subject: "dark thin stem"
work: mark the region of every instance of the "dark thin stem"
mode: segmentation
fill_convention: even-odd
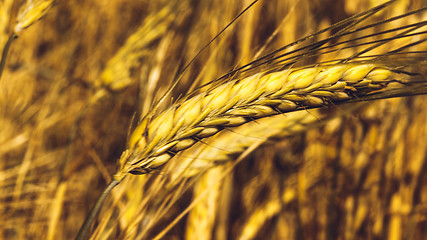
[[[83,240],[97,214],[101,208],[106,198],[113,188],[119,184],[119,182],[117,179],[113,179],[108,185],[103,192],[99,197],[89,214],[85,221],[81,227],[78,234],[76,238],[76,240]]]
[[[72,144],[77,135],[78,129],[79,131],[79,126],[84,117],[88,111],[90,107],[91,107],[101,99],[106,96],[105,91],[101,90],[98,90],[89,100],[87,104],[83,107],[73,124],[70,130],[67,140],[67,146],[63,157],[60,163],[59,172],[59,177],[56,188],[58,188],[60,185],[65,179],[65,171],[68,163],[68,159],[71,152]]]
[[[357,98],[344,101],[347,103],[356,102],[369,101],[383,99],[399,97],[406,97],[410,96],[423,95],[427,94],[427,85],[423,85],[425,86],[415,86],[400,88],[392,89],[382,92]]]
[[[68,160],[68,158],[71,152],[71,146],[75,138],[76,138],[79,127],[80,124],[83,118],[88,111],[89,109],[97,100],[95,100],[91,99],[88,104],[86,104],[80,112],[73,124],[69,133],[69,135],[67,141],[67,147],[64,155],[60,164],[59,178],[58,185],[64,180],[64,175]],[[98,97],[96,96],[96,94],[94,98]]]
[[[5,64],[8,52],[11,44],[13,40],[14,39],[18,36],[14,34],[16,33],[12,33],[9,37],[3,49],[3,50],[0,62],[0,80],[2,75],[2,74]]]

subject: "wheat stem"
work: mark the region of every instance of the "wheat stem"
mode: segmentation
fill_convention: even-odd
[[[8,52],[10,48],[12,41],[18,36],[14,33],[12,33],[9,37],[3,49],[1,58],[0,63],[0,81],[1,79],[2,73],[4,69]]]
[[[80,123],[83,119],[85,115],[91,107],[101,99],[105,97],[108,93],[106,89],[101,88],[97,90],[97,91],[89,100],[86,105],[82,108],[74,121],[73,125],[71,127],[67,140],[67,146],[63,157],[61,161],[59,172],[59,176],[58,185],[64,180],[64,176],[65,170],[67,166],[68,158],[71,152],[71,146],[77,134]]]
[[[391,89],[385,92],[376,93],[371,95],[365,96],[358,98],[352,99],[345,102],[351,103],[354,102],[370,101],[383,99],[400,97],[404,97],[422,95],[427,94],[427,85],[423,85],[421,86],[411,86],[411,87]]]
[[[107,186],[104,190],[102,194],[100,195],[85,221],[81,227],[78,234],[76,238],[76,240],[83,240],[97,214],[101,208],[106,198],[113,188],[119,184],[121,182],[116,179],[113,179]]]

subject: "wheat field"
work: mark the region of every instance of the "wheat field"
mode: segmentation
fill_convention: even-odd
[[[368,0],[261,0],[252,5],[253,1],[127,0],[14,1],[2,0],[0,4],[0,46],[10,45],[7,56],[3,55],[4,68],[0,75],[0,239],[74,239],[98,198],[110,182],[118,180],[87,230],[85,239],[422,239],[427,235],[427,115],[425,106],[427,87],[427,3],[422,0],[397,0],[392,2]],[[248,6],[251,6],[217,38],[214,37]]]

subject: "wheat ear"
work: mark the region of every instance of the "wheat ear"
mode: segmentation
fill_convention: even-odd
[[[257,120],[256,122],[252,122],[236,128],[231,131],[224,131],[213,138],[205,144],[200,144],[192,148],[191,151],[184,151],[174,163],[174,170],[171,174],[171,184],[179,182],[183,178],[191,177],[201,173],[212,167],[225,163],[233,159],[233,156],[238,156],[251,146],[255,145],[263,144],[272,139],[279,139],[289,137],[308,130],[321,124],[320,121],[326,120],[336,116],[329,116],[323,115],[314,110],[309,112],[305,111],[300,111],[289,113],[284,116],[280,115]]]
[[[10,48],[12,41],[17,37],[13,32],[9,37],[3,49],[0,61],[0,78],[1,80],[2,73],[4,69],[8,52]]]
[[[39,20],[46,15],[46,14],[51,7],[54,1],[55,0],[41,0],[39,1],[27,1],[27,2],[24,7],[20,9],[20,12],[17,19],[18,20],[16,26],[15,24],[14,33],[18,36],[22,31],[23,30],[27,28]]]
[[[164,164],[177,153],[190,147],[200,140],[214,135],[225,128],[239,126],[255,119],[298,110],[323,106],[368,95],[386,88],[389,83],[397,80],[392,69],[382,65],[362,63],[349,63],[330,66],[321,66],[286,70],[265,75],[258,74],[242,79],[229,81],[197,95],[183,100],[173,105],[155,117],[146,117],[136,128],[129,139],[128,146],[120,158],[121,168],[114,177],[119,180],[128,173],[143,174],[158,168]]]
[[[44,17],[53,4],[54,0],[41,0],[39,1],[28,1],[24,6],[20,8],[19,13],[17,18],[17,22],[14,28],[14,30],[10,35],[3,49],[1,58],[0,63],[0,80],[4,68],[8,52],[10,48],[12,41],[19,36],[22,31],[30,26],[39,20]]]

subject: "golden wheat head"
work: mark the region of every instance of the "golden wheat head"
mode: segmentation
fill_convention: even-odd
[[[132,133],[128,143],[128,148],[121,157],[121,171],[116,175],[119,179],[127,173],[143,174],[151,171],[163,165],[177,153],[190,147],[200,140],[214,135],[225,128],[239,126],[255,119],[302,109],[318,107],[351,99],[363,95],[367,95],[385,88],[388,84],[396,80],[393,70],[383,65],[360,63],[351,63],[329,66],[321,66],[287,70],[264,75],[258,74],[239,80],[229,81],[208,91],[204,92],[175,104],[154,118],[144,118]]]

